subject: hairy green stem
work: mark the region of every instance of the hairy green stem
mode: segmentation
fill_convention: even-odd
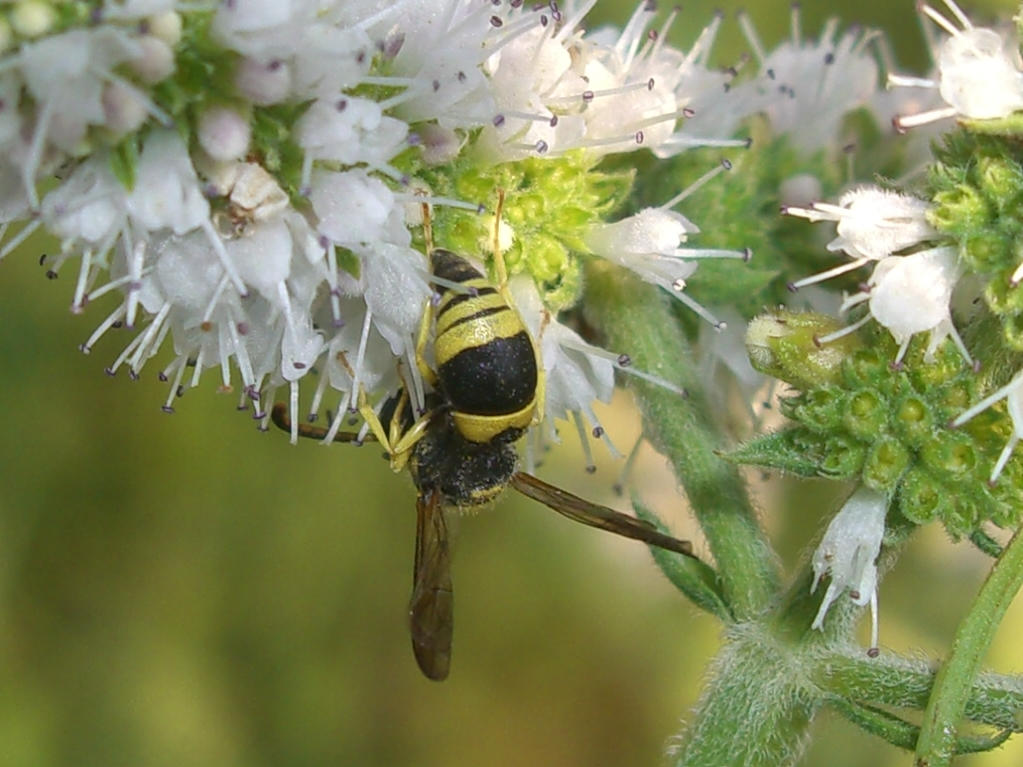
[[[818,686],[839,698],[905,709],[923,710],[926,706],[935,680],[936,671],[925,662],[891,655],[869,658],[864,656],[861,649],[855,648],[846,652],[834,651],[820,656],[815,672],[815,681]],[[1003,729],[1020,731],[1023,727],[1015,713],[1023,710],[1023,681],[1016,677],[996,674],[982,674],[974,681],[965,699],[964,714],[970,721]]]
[[[802,753],[808,738],[808,728],[820,701],[815,689],[805,680],[806,661],[793,646],[766,630],[762,624],[752,623],[732,625],[727,634],[727,643],[713,664],[708,682],[692,720],[682,736],[682,744],[675,758],[675,767],[783,767],[794,764]]]
[[[994,633],[1013,598],[1023,584],[1023,533],[1017,531],[992,568],[969,613],[960,624],[949,655],[937,674],[921,727],[921,732],[917,747],[915,764],[919,767],[941,767],[949,765],[956,752],[956,737],[979,666],[989,646]]]
[[[639,281],[620,270],[595,266],[590,270],[587,291],[587,318],[604,333],[609,348],[628,354],[637,369],[655,374],[684,387],[689,394],[686,398],[636,377],[629,380],[644,416],[644,432],[654,445],[671,460],[718,565],[722,593],[737,621],[759,615],[776,596],[778,579],[775,560],[758,522],[737,469],[714,454],[722,445],[722,437],[706,416],[706,405],[690,346],[669,304],[671,298],[658,289]]]

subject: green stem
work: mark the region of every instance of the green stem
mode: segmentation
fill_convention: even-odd
[[[636,369],[652,373],[684,387],[689,394],[687,398],[632,376],[629,380],[643,413],[645,435],[673,464],[716,561],[724,598],[738,621],[760,614],[776,596],[778,579],[775,559],[759,526],[738,470],[714,454],[722,447],[723,439],[706,415],[708,411],[691,349],[663,291],[638,281],[622,271],[596,267],[590,270],[587,291],[587,319],[603,331],[609,348],[629,354]]]
[[[765,630],[763,625],[753,622],[731,626],[727,634],[727,641],[714,663],[703,695],[684,733],[674,764],[678,767],[785,767],[797,761],[807,741],[807,730],[820,701],[815,690],[804,684],[805,659],[799,655],[798,649]]]
[[[955,752],[956,736],[980,663],[1006,610],[1023,583],[1023,534],[1018,530],[992,568],[969,613],[960,625],[948,657],[938,672],[925,713],[917,746],[915,765],[919,767],[940,767],[950,765]]]
[[[814,671],[814,681],[821,688],[841,699],[905,709],[923,710],[926,706],[935,680],[935,671],[925,662],[886,654],[876,658],[865,657],[861,649],[857,648],[848,652],[838,651],[821,655]],[[964,716],[972,722],[1008,730],[1021,730],[1021,725],[1014,712],[1023,711],[1023,681],[1018,677],[995,674],[982,674],[973,684],[965,701]]]

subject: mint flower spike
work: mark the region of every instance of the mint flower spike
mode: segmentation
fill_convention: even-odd
[[[961,426],[974,417],[999,401],[1005,398],[1008,413],[1012,422],[1013,429],[1009,439],[1000,454],[992,471],[989,482],[994,484],[1008,461],[1017,444],[1023,436],[1023,369],[1013,377],[1009,383],[995,391],[955,418],[950,424],[953,428]]]
[[[991,119],[1004,117],[1023,107],[1023,74],[1019,67],[1017,42],[1007,40],[990,28],[975,27],[954,0],[943,0],[953,20],[946,18],[928,4],[919,5],[920,11],[949,36],[931,52],[938,70],[935,78],[923,78],[889,74],[888,86],[897,86],[936,89],[947,106],[897,118],[893,121],[897,129],[904,130],[951,117],[974,119]]]
[[[831,606],[843,593],[848,592],[853,603],[860,606],[870,603],[872,626],[869,654],[875,654],[878,644],[877,601],[877,569],[876,564],[884,534],[888,500],[885,495],[862,485],[849,498],[830,523],[812,558],[814,577],[811,592],[815,591],[826,574],[830,576],[830,581],[812,625],[814,629],[822,630],[824,620]]]
[[[695,146],[741,146],[747,142],[731,137],[738,120],[716,125],[700,137],[677,127],[680,120],[694,116],[694,104],[711,103],[710,94],[719,99],[724,82],[720,73],[710,71],[706,62],[719,21],[708,26],[687,55],[666,44],[667,32],[678,13],[673,12],[659,32],[647,29],[657,13],[656,3],[641,2],[620,34],[602,30],[592,35],[581,33],[579,25],[596,0],[588,0],[579,6],[560,11],[557,4],[532,6],[516,3],[498,19],[502,35],[484,43],[485,66],[493,85],[494,107],[475,150],[488,162],[501,162],[541,154],[552,156],[577,149],[599,155],[645,147],[661,158],[670,156]]]

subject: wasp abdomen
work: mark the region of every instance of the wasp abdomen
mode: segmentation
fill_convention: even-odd
[[[465,438],[474,442],[515,440],[532,420],[538,381],[536,358],[533,342],[519,314],[505,300],[501,292],[465,259],[449,251],[438,250],[431,253],[431,266],[436,277],[465,286],[467,292],[460,292],[444,287],[439,288],[441,300],[437,308],[434,348],[437,375],[453,414],[456,427]]]

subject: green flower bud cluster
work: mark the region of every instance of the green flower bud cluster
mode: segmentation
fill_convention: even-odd
[[[601,221],[624,201],[631,188],[633,174],[629,172],[604,172],[593,167],[594,159],[581,152],[570,152],[555,158],[532,157],[490,166],[482,166],[472,159],[470,150],[451,165],[420,169],[412,174],[427,183],[434,194],[465,200],[478,200],[492,212],[500,189],[505,193],[503,219],[514,232],[514,240],[503,253],[510,274],[528,273],[538,285],[548,308],[556,311],[573,305],[580,296],[582,288],[582,257],[590,251],[582,240],[589,226]],[[493,217],[457,208],[437,207],[434,211],[433,234],[436,246],[465,254],[488,254],[493,248]]]
[[[966,536],[986,520],[1005,527],[1017,523],[1023,504],[1023,460],[1012,457],[995,486],[987,480],[1012,427],[1003,406],[994,406],[956,430],[948,424],[979,398],[980,381],[950,341],[941,345],[932,361],[924,361],[925,340],[914,341],[900,367],[890,365],[898,348],[883,328],[862,334],[862,341],[851,335],[818,348],[813,339],[834,330],[835,320],[820,315],[784,313],[754,320],[748,339],[753,365],[794,385],[798,393],[782,401],[782,412],[796,424],[776,433],[758,437],[728,455],[735,462],[782,470],[804,476],[855,480],[894,499],[894,506],[907,520],[919,524],[940,520],[952,536]],[[822,351],[837,344],[844,354],[839,361]]]
[[[1002,137],[958,131],[949,134],[943,147],[937,150],[937,161],[931,168],[929,182],[934,206],[929,217],[933,226],[957,240],[962,263],[971,271],[985,278],[983,293],[986,304],[1000,320],[1007,345],[1014,350],[1023,352],[1023,287],[1016,272],[1023,260],[1023,167],[1018,146]]]

